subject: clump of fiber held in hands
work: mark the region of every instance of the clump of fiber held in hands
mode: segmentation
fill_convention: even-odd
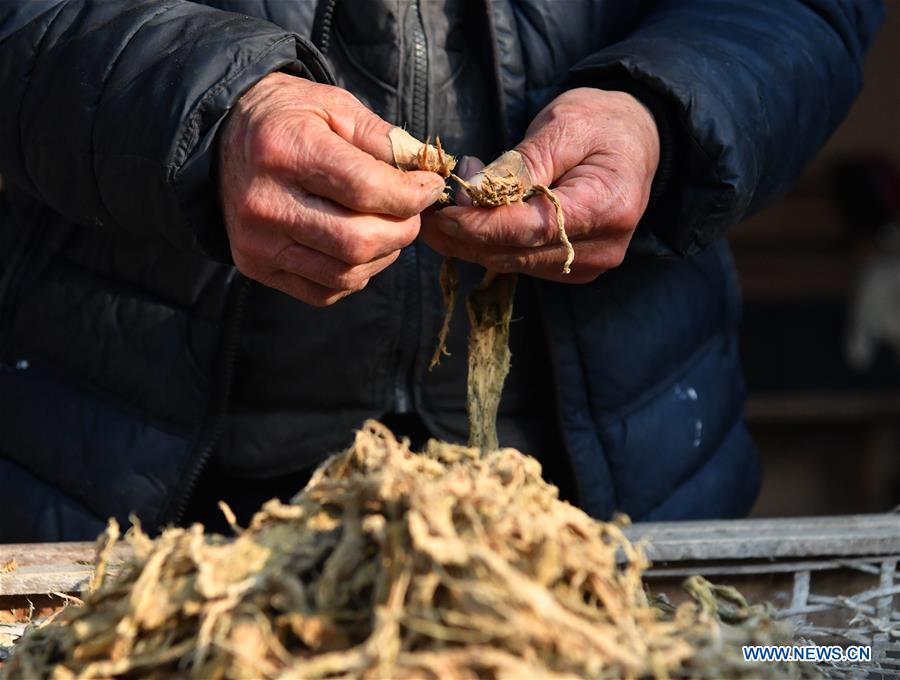
[[[469,425],[469,445],[485,451],[496,450],[499,446],[496,423],[503,385],[510,369],[509,330],[517,278],[516,274],[498,274],[489,270],[479,286],[465,298],[470,325],[468,356],[467,406]],[[559,237],[566,251],[563,273],[569,273],[574,257],[574,249],[566,234],[564,213],[557,197],[547,186],[533,183],[521,154],[514,150],[506,152],[468,181],[448,171],[446,172],[466,191],[474,207],[495,208],[525,200],[537,194],[545,196],[554,206]],[[446,312],[430,367],[438,366],[442,355],[447,355],[446,342],[459,288],[457,263],[451,258],[446,258],[442,266],[440,281]],[[436,167],[446,170],[441,161],[443,150],[417,141],[404,133],[405,138],[398,134],[395,146],[395,159],[401,158],[417,169],[430,170]],[[396,151],[401,141],[403,145],[401,152]]]

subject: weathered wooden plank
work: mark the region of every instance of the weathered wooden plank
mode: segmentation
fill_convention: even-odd
[[[95,553],[95,547],[93,543],[87,542],[61,542],[59,543],[40,543],[0,545],[0,565],[13,558],[20,567],[37,564],[60,563],[69,562],[73,563],[80,562],[89,563],[93,561]]]
[[[0,578],[0,595],[17,595],[35,593],[58,592],[80,592],[86,587],[90,579],[91,571],[90,567],[67,564],[24,567],[11,574],[7,574]]]
[[[786,559],[794,562],[809,558],[838,558],[884,555],[900,555],[900,514],[852,515],[851,516],[702,521],[636,524],[625,531],[631,540],[647,542],[649,558],[670,568],[688,560],[699,574],[704,572],[698,562],[723,560]],[[93,543],[59,543],[55,544],[25,544],[0,546],[0,565],[14,558],[18,566],[10,573],[0,574],[0,596],[55,592],[79,592],[89,580],[94,553]],[[118,545],[113,555],[113,561],[122,561],[130,551],[126,545]]]
[[[647,570],[644,575],[649,578],[663,578],[686,577],[693,575],[712,576],[762,575],[794,573],[799,570],[816,571],[831,571],[845,569],[878,575],[881,571],[872,565],[872,557],[833,560],[814,560],[788,561],[770,560],[731,560],[721,561],[713,560],[679,561],[671,563],[658,563]]]
[[[891,528],[896,530],[900,521],[900,512],[850,515],[794,517],[677,521],[673,522],[654,522],[638,523],[628,529],[652,530],[658,533],[690,533],[700,535],[725,529],[740,533],[763,531],[779,531],[789,528],[795,528],[814,531],[821,531],[875,528]]]
[[[900,554],[900,514],[883,514],[796,518],[701,521],[635,524],[625,532],[631,540],[648,542],[648,556],[655,561],[672,561],[720,559],[830,557]]]
[[[83,543],[27,544],[0,545],[0,565],[14,560],[16,567],[7,573],[0,574],[0,596],[61,592],[80,592],[87,586],[92,572],[95,550],[94,543]],[[112,572],[115,563],[125,560],[130,553],[129,546],[122,544],[115,547],[110,560]]]

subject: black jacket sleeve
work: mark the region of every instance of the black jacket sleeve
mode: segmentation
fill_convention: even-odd
[[[662,146],[661,179],[665,186],[654,188],[655,199],[640,226],[677,254],[692,254],[726,232],[729,228],[785,191],[845,116],[862,83],[861,68],[865,51],[884,13],[879,0],[663,0],[655,5],[631,36],[594,54],[573,68],[572,83],[630,91],[648,104],[661,125]]]
[[[217,201],[214,143],[216,132],[236,99],[266,74],[280,69],[325,82],[330,78],[321,56],[306,40],[266,22],[180,0],[8,0],[0,5],[0,175],[77,223],[139,237],[161,237],[178,246],[221,258],[229,257]]]

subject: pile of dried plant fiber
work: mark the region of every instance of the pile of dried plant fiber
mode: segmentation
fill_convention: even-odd
[[[413,453],[381,424],[369,421],[348,451],[327,461],[290,505],[269,501],[235,540],[204,534],[201,526],[168,530],[153,542],[136,527],[126,534],[136,556],[113,577],[106,576],[80,607],[65,608],[53,621],[24,635],[1,678],[325,678],[487,678],[800,677],[797,667],[749,666],[741,662],[739,644],[777,642],[784,633],[758,608],[748,607],[738,595],[695,582],[697,600],[674,609],[649,602],[640,580],[645,558],[625,540],[617,523],[599,523],[557,497],[556,489],[542,480],[538,462],[514,450],[503,449],[481,456],[477,449],[432,442],[422,454]],[[740,625],[723,626],[715,614],[723,606]]]

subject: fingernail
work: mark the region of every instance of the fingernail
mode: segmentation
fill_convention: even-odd
[[[455,237],[459,231],[459,224],[455,221],[439,213],[436,216],[436,225],[440,231],[449,236]]]
[[[459,159],[459,162],[455,171],[457,175],[463,178],[467,178],[484,167],[484,163],[480,161],[477,157],[465,155]]]
[[[442,181],[435,186],[433,190],[434,200],[438,200],[446,191],[446,182]]]

